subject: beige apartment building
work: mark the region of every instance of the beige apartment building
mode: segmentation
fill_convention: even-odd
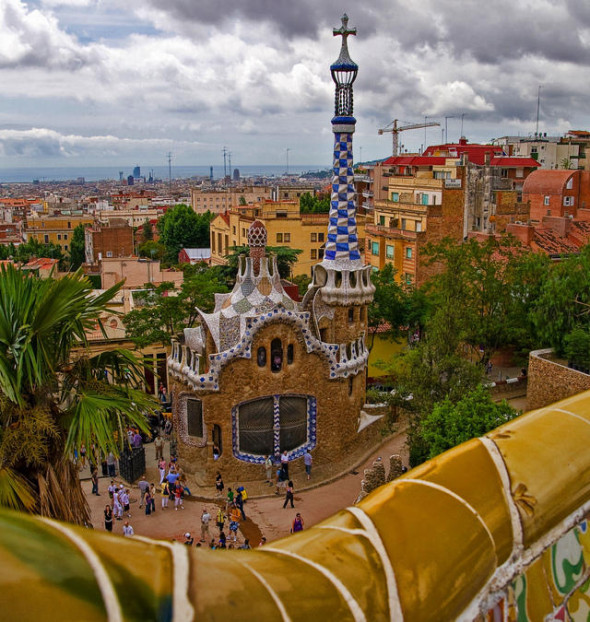
[[[74,229],[80,225],[86,226],[94,223],[94,217],[86,215],[71,215],[67,216],[42,216],[28,219],[24,228],[24,234],[25,240],[35,239],[42,244],[47,244],[52,243],[60,246],[64,252],[68,252],[69,250]]]
[[[223,265],[227,263],[225,258],[229,253],[230,247],[248,245],[247,235],[250,224],[257,218],[266,226],[269,247],[283,246],[303,250],[294,266],[292,277],[304,274],[311,276],[311,266],[323,259],[329,214],[300,214],[299,200],[274,202],[267,200],[255,206],[244,206],[235,208],[214,218],[210,226],[211,265]],[[362,248],[364,241],[364,218],[357,217],[359,244]]]
[[[247,186],[243,187],[238,187],[224,188],[219,190],[208,188],[204,189],[198,188],[191,188],[191,206],[196,213],[203,213],[207,211],[217,214],[223,213],[236,206],[240,205],[255,204],[271,198],[271,188],[267,186]]]

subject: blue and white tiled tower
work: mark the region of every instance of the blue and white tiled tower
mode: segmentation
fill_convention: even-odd
[[[333,30],[334,36],[342,36],[342,43],[339,57],[330,67],[332,78],[336,86],[335,95],[335,115],[332,120],[332,130],[334,134],[334,151],[331,202],[327,240],[323,261],[314,267],[314,275],[312,287],[321,288],[323,302],[327,304],[352,305],[366,305],[372,301],[374,288],[370,280],[370,266],[365,265],[360,253],[357,229],[354,182],[352,137],[355,129],[356,120],[353,116],[353,86],[358,70],[358,65],[350,58],[347,41],[348,36],[356,34],[356,28],[352,29],[348,28],[348,16],[344,14],[341,27]]]

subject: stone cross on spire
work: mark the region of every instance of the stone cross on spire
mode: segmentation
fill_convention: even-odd
[[[357,35],[357,29],[355,28],[348,29],[348,23],[349,19],[346,13],[341,17],[342,25],[339,29],[335,28],[333,30],[333,36],[342,36],[342,46],[339,58],[337,62],[352,62],[349,55],[347,44],[347,37],[350,35]]]

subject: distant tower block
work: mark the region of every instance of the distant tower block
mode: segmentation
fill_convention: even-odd
[[[119,181],[123,181],[124,171],[119,171]]]
[[[138,178],[140,178],[141,174],[140,166],[136,166],[133,170],[133,177],[137,179]]]
[[[233,172],[233,181],[239,181],[240,179],[240,172],[238,168],[235,168]]]
[[[213,178],[214,180],[213,173],[213,166],[210,166],[210,173],[209,177],[210,183],[213,183]]]

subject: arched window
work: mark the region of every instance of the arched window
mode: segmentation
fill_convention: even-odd
[[[265,367],[266,365],[266,349],[262,346],[258,348],[257,353],[257,362],[259,367]]]
[[[354,307],[350,307],[348,311],[348,321],[349,323],[353,323],[354,321]]]
[[[283,349],[281,339],[276,338],[271,341],[271,371],[276,373],[282,369],[283,359]]]
[[[354,386],[354,378],[355,377],[351,376],[349,378],[349,396],[352,395]]]
[[[294,356],[294,346],[293,344],[289,344],[287,348],[287,364],[289,365],[293,364]]]

